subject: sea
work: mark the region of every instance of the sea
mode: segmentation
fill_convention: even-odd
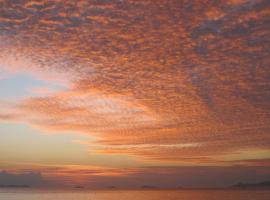
[[[0,188],[0,200],[270,200],[270,190],[228,190],[230,189],[222,190],[198,190],[200,189],[192,190],[121,190],[115,189],[111,190],[84,190],[76,189],[72,190],[54,189],[33,189],[29,188],[25,189],[17,188]]]

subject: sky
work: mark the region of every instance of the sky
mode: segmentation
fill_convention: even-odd
[[[266,0],[202,0],[198,1],[182,0],[147,0],[143,1],[127,0],[56,0],[52,1],[12,0],[0,0],[0,172],[0,184],[29,184],[35,186],[66,186],[83,185],[89,187],[140,187],[145,184],[160,187],[219,187],[231,185],[240,182],[257,182],[270,180],[270,17],[270,2]]]

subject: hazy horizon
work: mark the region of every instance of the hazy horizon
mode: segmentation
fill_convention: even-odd
[[[270,176],[262,176],[258,178],[256,175],[254,175],[248,178],[244,177],[249,170],[249,175],[251,169],[240,168],[237,174],[237,177],[230,178],[223,181],[215,184],[217,177],[222,173],[226,172],[230,175],[231,171],[236,171],[231,168],[220,170],[215,169],[214,168],[215,172],[208,172],[214,169],[208,166],[196,179],[192,178],[192,175],[187,174],[186,176],[182,175],[187,173],[187,169],[190,173],[198,171],[198,169],[191,170],[192,167],[188,167],[184,168],[178,168],[177,170],[185,172],[174,174],[173,173],[174,177],[170,176],[166,176],[156,177],[151,179],[151,174],[157,176],[157,173],[147,173],[142,176],[150,176],[143,180],[141,173],[125,179],[119,179],[119,178],[99,180],[100,179],[95,180],[95,184],[75,183],[65,184],[59,180],[55,180],[53,181],[42,176],[42,173],[38,172],[12,173],[5,171],[0,172],[0,187],[9,188],[51,188],[96,189],[190,189],[202,188],[216,189],[221,188],[228,189],[238,184],[256,184],[264,182],[269,182]],[[201,178],[205,173],[209,176],[213,176],[210,178]],[[140,178],[140,180],[132,184],[132,179],[137,179]],[[268,189],[270,188],[270,185],[267,185]]]

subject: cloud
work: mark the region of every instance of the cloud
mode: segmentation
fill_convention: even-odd
[[[178,167],[174,166],[170,167],[163,167],[159,166],[149,167],[109,168],[94,166],[70,165],[62,165],[57,166],[40,166],[36,168],[42,172],[42,179],[40,173],[24,173],[19,171],[30,171],[27,169],[22,169],[16,172],[11,173],[3,172],[0,175],[1,184],[3,182],[11,184],[28,184],[34,187],[34,186],[61,187],[61,186],[72,187],[75,185],[81,185],[93,188],[105,188],[113,186],[120,188],[140,188],[144,185],[147,185],[164,188],[189,187],[225,187],[233,185],[240,182],[247,182],[252,183],[264,181],[270,179],[270,174],[269,167],[265,166],[205,166],[186,166]]]
[[[43,179],[40,173],[35,172],[19,173],[10,173],[5,171],[1,171],[3,172],[0,172],[0,185],[3,186],[44,186],[46,185],[46,181],[44,180]]]
[[[102,153],[109,154],[126,154],[152,160],[176,162],[215,163],[219,156],[225,154],[229,155],[241,150],[252,149],[269,149],[270,84],[269,79],[269,0],[245,1],[200,1],[196,2],[162,1],[84,1],[68,2],[55,1],[11,3],[3,0],[0,21],[0,40],[2,49],[0,55],[0,68],[15,73],[22,70],[33,74],[41,79],[63,82],[68,89],[41,97],[28,98],[15,104],[12,108],[0,111],[1,119],[15,119],[53,132],[69,130],[80,133],[94,135]]]

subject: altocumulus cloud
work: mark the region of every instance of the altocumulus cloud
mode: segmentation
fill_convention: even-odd
[[[95,136],[97,144],[107,147],[99,153],[126,154],[153,160],[181,162],[190,158],[190,164],[198,161],[213,162],[221,155],[228,155],[251,149],[260,150],[269,149],[270,90],[269,27],[269,11],[270,5],[268,0],[240,1],[231,0],[207,1],[181,1],[177,0],[167,1],[61,1],[11,1],[5,0],[1,3],[0,30],[0,68],[10,74],[22,72],[31,73],[41,79],[63,82],[68,90],[43,97],[27,98],[0,112],[0,119],[21,121],[53,132],[70,130]]]

